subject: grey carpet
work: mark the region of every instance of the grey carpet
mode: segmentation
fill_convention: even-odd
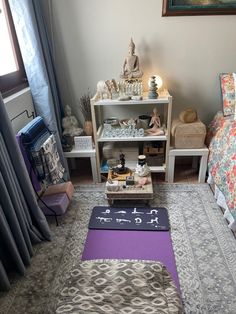
[[[162,184],[154,186],[154,198],[149,205],[167,207],[169,211],[173,243],[185,310],[185,313],[213,314],[236,313],[236,240],[228,228],[221,211],[216,204],[208,184],[191,184],[187,185],[177,184]],[[12,287],[9,293],[0,293],[0,314],[55,313],[60,297],[60,290],[67,277],[68,272],[81,255],[87,231],[87,227],[90,216],[91,210],[95,205],[107,205],[103,192],[104,184],[76,187],[75,196],[66,215],[60,218],[60,226],[56,227],[54,221],[50,219],[50,223],[53,234],[53,242],[48,242],[35,246],[35,255],[25,277],[12,276]]]

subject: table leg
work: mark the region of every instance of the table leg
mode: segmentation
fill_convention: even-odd
[[[192,159],[192,167],[193,169],[197,169],[198,167],[199,156],[193,156]]]
[[[91,156],[90,158],[91,166],[92,174],[94,183],[97,183],[98,181],[98,177],[96,164],[96,160],[95,156]]]
[[[70,158],[70,159],[69,163],[70,161],[71,170],[75,170],[76,168],[76,162],[75,158]]]
[[[174,181],[174,174],[175,160],[175,156],[170,155],[169,158],[168,173],[168,183],[173,183]]]
[[[201,157],[200,166],[199,173],[199,177],[198,179],[199,183],[205,183],[206,172],[207,166],[207,161],[208,155],[202,155]]]

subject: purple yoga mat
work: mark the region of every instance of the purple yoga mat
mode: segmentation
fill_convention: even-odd
[[[84,249],[82,256],[82,260],[105,259],[127,259],[150,260],[159,261],[164,264],[172,275],[173,280],[174,280],[180,293],[180,288],[172,244],[170,233],[169,231],[142,231],[110,230],[89,230],[87,236]]]

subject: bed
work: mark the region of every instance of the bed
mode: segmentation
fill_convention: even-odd
[[[208,174],[209,172],[208,183],[210,184],[214,184],[215,188],[215,195],[218,205],[224,209],[224,216],[229,223],[229,227],[234,231],[236,231],[236,122],[233,116],[224,116],[223,112],[218,112],[210,124],[207,138],[209,146]]]
[[[207,143],[209,147],[209,152],[208,171],[209,175],[207,183],[214,184],[215,195],[218,205],[224,209],[224,216],[229,223],[229,227],[234,231],[236,231],[236,108],[236,73],[222,73],[219,75],[220,81],[220,86],[222,97],[222,111],[217,113],[209,126],[207,136]]]

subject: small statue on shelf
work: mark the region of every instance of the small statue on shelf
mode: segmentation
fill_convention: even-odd
[[[125,167],[125,156],[122,152],[120,155],[120,163],[122,167],[121,168],[123,171]]]
[[[164,135],[164,132],[162,126],[161,128],[161,123],[160,118],[158,114],[158,112],[156,108],[155,109],[154,107],[153,112],[149,125],[152,128],[145,130],[146,134],[151,136],[160,135]]]
[[[135,45],[132,39],[132,37],[129,46],[129,50],[128,55],[125,59],[122,72],[120,76],[121,78],[130,80],[140,78],[142,77],[143,73],[139,68],[139,60],[138,56],[134,54],[135,52]]]
[[[68,105],[67,104],[65,108],[65,112],[66,116],[62,119],[62,126],[64,130],[63,131],[63,135],[68,136],[74,137],[75,136],[79,136],[83,133],[83,129],[79,128],[78,122],[77,118],[73,115],[72,116],[72,111],[70,106]]]
[[[149,125],[149,126],[153,127],[154,126],[159,128],[161,127],[161,123],[159,114],[158,113],[157,108],[154,108],[153,111]]]
[[[120,155],[120,162],[114,170],[117,174],[124,174],[128,173],[128,169],[129,168],[125,167],[125,156],[122,152]]]

